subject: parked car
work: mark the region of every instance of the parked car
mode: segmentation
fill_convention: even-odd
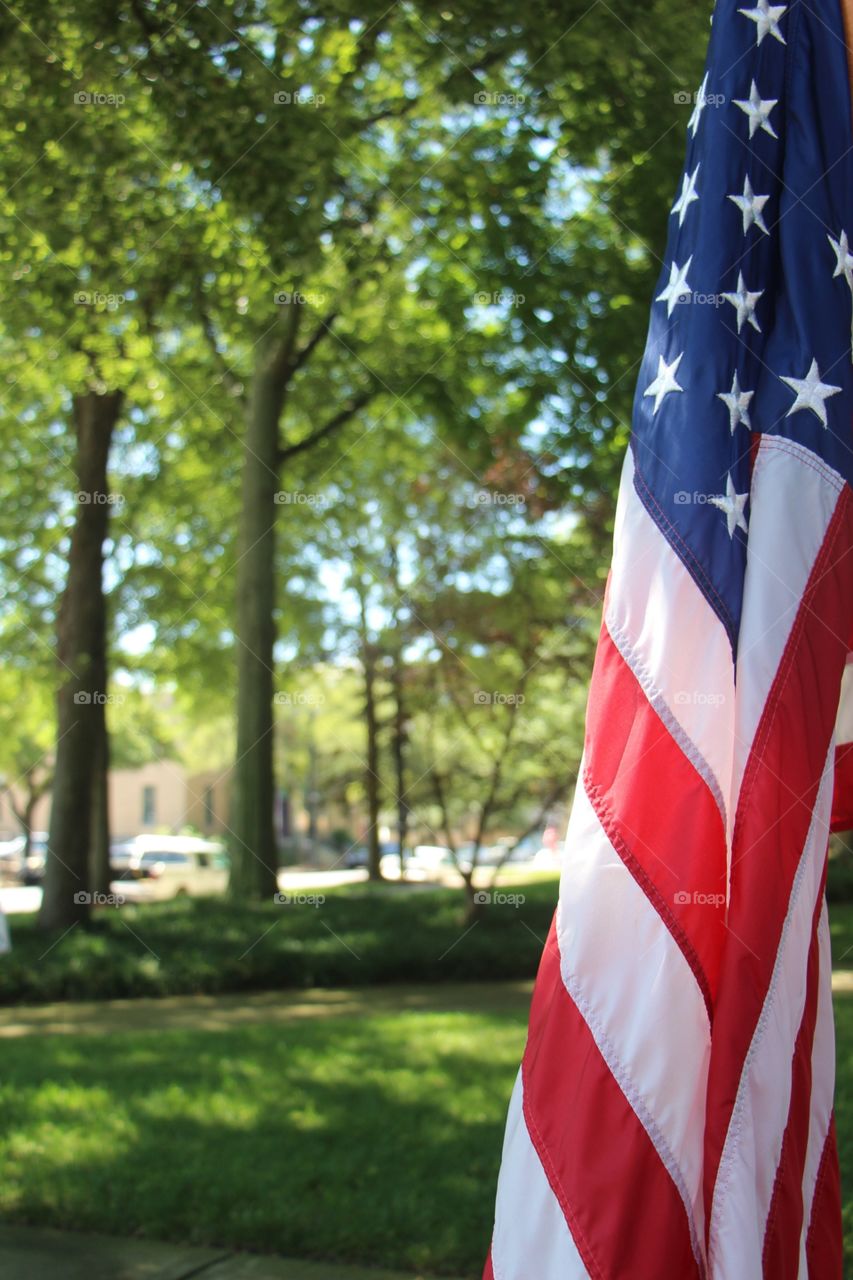
[[[453,862],[449,849],[443,846],[435,846],[419,845],[407,853],[405,859],[405,873],[407,878],[415,880],[428,880],[436,878],[441,870]],[[398,853],[386,853],[380,860],[380,869],[383,876],[388,879],[396,879],[400,877],[400,863]]]
[[[24,861],[20,873],[21,882],[26,885],[41,885],[43,881],[47,856],[48,832],[31,832],[30,841],[30,853]],[[21,838],[21,846],[23,852],[23,838]]]
[[[23,856],[24,840],[23,836],[18,836],[9,840],[0,842],[0,879],[6,883],[19,881],[23,867]]]
[[[200,896],[225,892],[228,882],[229,862],[227,852],[221,843],[193,837],[141,835],[111,846],[111,860],[121,893],[136,898],[167,898],[185,894]]]
[[[351,869],[367,868],[369,861],[369,851],[365,846],[357,845],[348,849],[343,855],[341,860],[341,864],[344,868]]]

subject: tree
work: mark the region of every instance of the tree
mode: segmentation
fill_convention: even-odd
[[[76,495],[68,537],[67,570],[56,620],[58,691],[54,787],[41,924],[46,928],[69,927],[89,914],[84,889],[109,879],[106,794],[107,605],[104,594],[104,552],[114,498],[109,485],[109,453],[121,416],[151,401],[149,363],[156,320],[184,261],[184,249],[174,230],[186,193],[159,161],[144,88],[131,95],[99,92],[98,55],[85,14],[51,23],[56,7],[23,5],[24,13],[5,14],[7,75],[3,93],[3,202],[0,211],[6,263],[26,265],[17,271],[18,289],[4,319],[17,401],[27,409],[45,405],[43,359],[48,353],[52,360],[48,405],[66,425],[72,447],[64,451],[69,471],[65,487]],[[42,440],[49,449],[57,419],[42,422]],[[48,23],[50,40],[39,40],[35,32]],[[5,430],[17,430],[13,416],[7,412]]]
[[[573,153],[600,158],[602,90],[625,101],[624,74],[658,69],[617,13],[606,35],[560,42],[553,34],[568,19],[562,10],[526,22],[508,3],[443,12],[437,33],[433,11],[373,5],[353,16],[324,4],[309,14],[290,1],[225,4],[222,12],[136,1],[132,21],[112,30],[109,57],[158,84],[157,107],[173,123],[168,154],[192,166],[221,209],[248,221],[266,286],[293,299],[324,296],[309,329],[297,307],[276,318],[241,280],[232,282],[250,302],[242,331],[210,306],[210,335],[227,368],[252,389],[248,398],[237,597],[238,735],[235,892],[266,895],[274,884],[272,712],[277,621],[275,496],[285,464],[344,429],[371,402],[372,415],[405,409],[447,432],[481,466],[506,453],[560,384],[574,392],[579,380],[552,339],[571,309],[572,332],[579,333],[576,368],[591,369],[595,347],[580,330],[601,306],[586,278],[581,301],[569,292],[571,251],[554,247],[566,208],[560,184],[572,174],[560,136],[578,140]],[[599,77],[595,94],[565,90],[566,78],[591,65]],[[488,322],[471,324],[472,298],[484,291],[499,300]],[[637,136],[607,105],[615,127],[614,156]],[[519,297],[518,279],[536,268],[539,299]],[[413,293],[421,309],[433,307],[426,327],[406,303]],[[530,110],[517,110],[525,90],[537,96]],[[254,348],[251,377],[244,361]]]
[[[50,790],[53,778],[53,737],[50,712],[51,688],[43,662],[40,667],[31,661],[26,663],[8,664],[0,674],[0,788],[20,826],[24,841],[23,857],[29,857],[34,812],[38,803]]]

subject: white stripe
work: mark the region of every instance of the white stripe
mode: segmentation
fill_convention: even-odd
[[[737,665],[737,721],[732,795],[737,796],[758,725],[774,681],[807,584],[843,487],[843,481],[811,452],[783,438],[762,435],[751,483],[748,551]],[[730,804],[732,821],[737,804]]]
[[[803,1280],[807,1279],[806,1245],[814,1199],[817,1175],[827,1136],[832,1112],[835,1077],[835,1040],[831,984],[832,962],[827,908],[824,900],[819,925],[819,946],[820,968],[817,1015],[812,1053],[812,1090],[809,1132],[803,1179],[803,1224],[801,1236],[799,1277]],[[811,1280],[824,1280],[816,1276]]]
[[[497,1193],[495,1224],[492,1246],[492,1264],[496,1280],[589,1280],[587,1271],[578,1252],[561,1208],[552,1191],[528,1132],[523,1113],[523,1087],[521,1071],[519,1071],[509,1108]]]
[[[797,869],[770,984],[746,1059],[729,1125],[714,1190],[709,1237],[710,1274],[732,1280],[751,1280],[761,1274],[765,1230],[790,1105],[792,1056],[805,1005],[808,958],[816,902],[822,879],[832,792],[834,743],[825,767],[804,849]]]
[[[583,1016],[609,1068],[650,1137],[684,1200],[699,1265],[703,1267],[702,1159],[706,1085],[710,1050],[710,1034],[706,1006],[694,975],[666,925],[611,844],[592,807],[583,785],[578,786],[569,823],[557,914],[557,932],[563,982]],[[677,1053],[665,1049],[672,1044],[673,1028],[677,1028]]]
[[[725,798],[729,795],[734,704],[734,668],[728,635],[697,584],[643,505],[634,487],[634,467],[630,448],[624,464],[614,532],[614,551],[605,617],[609,632],[660,716],[716,796],[726,823]]]
[[[848,655],[842,679],[836,726],[836,741],[839,746],[853,742],[853,655]]]

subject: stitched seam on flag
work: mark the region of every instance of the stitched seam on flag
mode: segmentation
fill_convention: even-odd
[[[816,1134],[822,1126],[823,1132],[819,1148],[820,1154],[812,1177],[806,1182],[806,1168],[804,1168],[803,1187],[803,1220],[801,1226],[800,1251],[804,1257],[814,1201],[824,1148],[830,1130],[832,1117],[831,1102],[834,1086],[834,1074],[833,1070],[833,1086],[830,1090],[830,1109],[823,1128],[822,1114],[815,1112],[814,1087],[811,1102],[807,1151],[807,1161],[812,1138],[812,1129]],[[815,1033],[817,1039],[821,1023],[821,1005],[828,1002],[830,1012],[829,1025],[833,1032],[831,981],[831,954],[829,958],[829,975],[826,974],[826,958],[821,950],[820,957],[820,981],[822,985],[819,994]],[[826,896],[824,895],[818,933],[829,930]],[[834,1064],[835,1055],[833,1037],[832,1052],[825,1057]],[[825,1041],[821,1052],[825,1053]],[[822,937],[819,944],[824,945]],[[813,1046],[813,1058],[816,1051]]]
[[[814,1250],[812,1229],[816,1219],[816,1214],[819,1210],[821,1197],[824,1192],[829,1175],[830,1165],[835,1145],[834,1108],[830,1115],[830,1120],[817,1173],[811,1207],[811,1212],[806,1234],[806,1257],[809,1275],[812,1275],[811,1256]],[[815,1280],[823,1280],[823,1278],[815,1276]]]
[[[751,794],[757,782],[764,750],[780,708],[783,694],[795,667],[795,659],[811,608],[811,602],[826,571],[826,562],[832,557],[846,514],[847,501],[837,503],[829,522],[823,542],[814,562],[772,686],[767,699],[751,749],[741,788],[735,819],[733,839],[733,854],[736,850],[737,834],[742,827],[745,813],[751,803]],[[732,875],[733,880],[738,858],[733,856]],[[844,497],[849,497],[849,489]]]
[[[761,1011],[742,1067],[736,1096],[717,1173],[711,1211],[710,1246],[712,1269],[714,1258],[715,1225],[719,1215],[714,1211],[717,1203],[724,1200],[735,1169],[737,1150],[741,1139],[746,1105],[746,1088],[753,1061],[761,1046],[776,998],[786,942],[807,869],[811,861],[810,850],[818,817],[817,799],[800,858],[793,880],[786,914],[780,935],[773,969]],[[823,779],[833,757],[832,744],[824,768]],[[823,894],[823,880],[821,876],[816,902]]]
[[[762,1253],[762,1273],[766,1275],[769,1264],[769,1255],[779,1215],[779,1208],[783,1185],[792,1166],[791,1148],[789,1138],[795,1105],[794,1091],[795,1075],[795,1064],[803,1032],[803,1024],[808,1014],[810,998],[815,1001],[808,1048],[809,1074],[809,1097],[811,1093],[811,1062],[818,1011],[819,985],[821,981],[819,925],[825,888],[826,872],[826,855],[812,917],[812,925],[807,952],[806,984],[804,990],[803,1011],[795,1035],[791,1061],[791,1090],[788,1119],[783,1131],[781,1148],[771,1196],[770,1210],[765,1225],[764,1245]],[[804,1210],[802,1183],[806,1153],[803,1149],[803,1166],[800,1171],[801,1214]],[[813,997],[808,983],[809,971],[813,973],[814,988]]]
[[[648,669],[621,627],[609,614],[605,619],[605,624],[617,649],[645,692],[649,702],[673,738],[705,782],[712,794],[720,812],[724,828],[727,820],[725,804],[721,788],[711,767],[696,744],[677,719]]]
[[[528,1094],[524,1081],[527,1049],[521,1064],[522,1086],[522,1115],[535,1150],[549,1184],[561,1208],[579,1254],[591,1280],[607,1280],[606,1274],[594,1253],[591,1245],[576,1216],[548,1150],[546,1142],[529,1105]]]
[[[710,988],[699,956],[685,930],[664,899],[657,887],[631,851],[620,829],[612,807],[597,784],[593,781],[588,766],[584,771],[584,782],[590,802],[602,827],[628,870],[650,901],[682,952],[695,977],[706,1006],[709,1022],[713,1021],[713,1003]]]
[[[680,1196],[685,1210],[693,1255],[701,1276],[706,1274],[686,1181],[676,1157],[648,1106],[630,1070],[621,1059],[591,1003],[582,993],[579,984],[565,963],[562,950],[559,946],[559,929],[558,925],[557,942],[561,976],[567,993],[575,1004],[591,1031],[596,1044],[610,1071],[649,1137]],[[561,908],[558,903],[558,922]]]
[[[761,447],[756,463],[756,469],[763,464],[763,457],[772,451],[784,453],[795,458],[798,462],[814,471],[834,489],[837,498],[846,483],[843,477],[810,450],[785,437],[766,435],[761,435]]]
[[[661,530],[719,617],[728,635],[734,652],[736,640],[734,621],[726,604],[698,559],[658,503],[642,474],[635,452],[633,482],[638,495],[653,521]]]

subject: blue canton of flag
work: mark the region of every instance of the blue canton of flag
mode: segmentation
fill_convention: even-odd
[[[706,70],[688,126],[687,161],[671,216],[666,256],[655,293],[648,339],[634,404],[633,444],[638,494],[722,621],[736,655],[748,541],[752,437],[763,432],[787,437],[814,452],[849,481],[853,480],[853,370],[849,340],[853,283],[853,161],[848,148],[849,124],[837,107],[849,102],[844,36],[838,6],[805,4],[738,6],[734,0],[720,0],[715,9]]]

